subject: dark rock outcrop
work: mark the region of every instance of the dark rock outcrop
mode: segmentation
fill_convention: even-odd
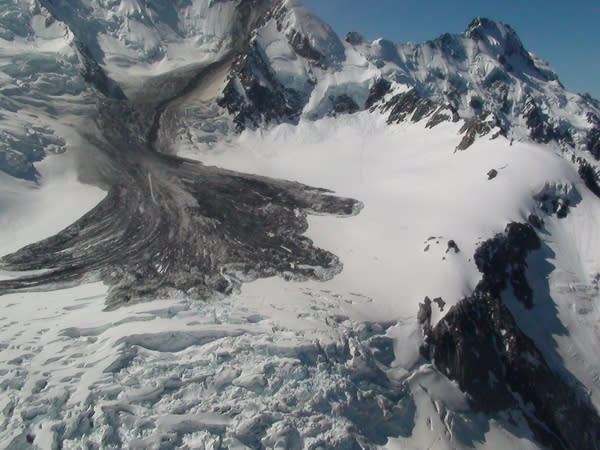
[[[44,154],[45,153],[29,155],[13,151],[0,151],[0,170],[14,177],[33,181],[37,179],[39,174],[33,163],[39,161],[43,158]]]
[[[247,127],[255,128],[264,123],[277,123],[285,121],[296,122],[309,98],[305,94],[285,87],[277,80],[263,54],[254,42],[248,52],[237,56],[233,64],[229,79],[222,95],[218,100],[218,104],[234,116],[234,122],[239,132]]]
[[[452,251],[455,253],[459,253],[460,251],[459,247],[458,246],[454,240],[449,240],[447,244],[446,254],[447,253],[451,251]]]
[[[496,128],[500,129],[492,138],[496,137],[504,132],[498,119],[491,113],[487,112],[483,112],[473,119],[467,120],[460,130],[460,133],[464,135],[462,140],[456,148],[456,150],[465,150],[471,146],[475,142],[476,138],[486,136]]]
[[[349,95],[344,94],[333,97],[329,97],[332,104],[332,110],[331,115],[347,114],[351,114],[356,112],[360,110],[360,108],[356,102]]]
[[[538,215],[534,214],[530,214],[528,217],[528,223],[534,227],[535,229],[539,229],[543,228],[544,224],[544,222]]]
[[[75,45],[79,53],[81,66],[80,73],[84,80],[92,85],[101,93],[110,98],[122,100],[126,98],[125,94],[121,89],[106,73],[94,58],[89,49],[80,39],[75,39]]]
[[[534,198],[538,203],[539,209],[549,215],[555,214],[559,218],[566,218],[572,205],[573,207],[581,201],[581,196],[575,187],[571,185],[555,184],[548,183],[544,187]],[[580,170],[584,171],[584,176],[588,177],[589,184],[593,182],[594,171],[589,172],[586,168]]]
[[[593,155],[596,160],[600,159],[600,118],[594,114],[590,113],[588,115],[588,121],[594,126],[587,132],[587,148],[589,152]]]
[[[388,102],[384,105],[383,110],[384,113],[389,111],[388,123],[399,123],[409,120],[413,122],[418,122],[424,118],[432,115],[437,109],[439,105],[430,100],[425,98],[420,95],[413,88],[409,91],[396,95]]]
[[[458,116],[454,110],[448,105],[441,105],[430,100],[421,95],[414,89],[409,89],[411,90],[395,95],[380,108],[384,114],[389,113],[387,120],[388,124],[399,123],[410,120],[415,123],[427,118],[429,119],[425,127],[432,128],[445,121],[458,121]]]
[[[518,326],[511,312],[501,299],[501,293],[511,282],[516,297],[530,307],[532,303],[532,293],[525,276],[525,258],[529,252],[540,247],[540,240],[530,225],[510,223],[504,232],[485,242],[476,250],[475,259],[478,268],[483,275],[472,296],[464,299],[450,309],[444,318],[434,327],[430,325],[424,304],[420,305],[418,319],[424,329],[425,343],[421,348],[422,354],[433,362],[440,372],[458,383],[461,389],[467,393],[474,407],[482,411],[493,413],[509,409],[520,409],[541,444],[554,449],[598,449],[600,440],[600,417],[584,391],[553,371],[536,345]]]
[[[573,138],[568,130],[563,130],[551,124],[549,116],[543,112],[533,98],[529,97],[526,101],[522,116],[526,119],[526,124],[530,131],[530,136],[532,140],[541,143],[547,143],[553,141],[566,145],[573,146]]]
[[[294,32],[289,39],[290,44],[297,54],[307,59],[317,62],[321,61],[323,59],[323,55],[313,47],[311,45],[309,40],[307,36],[304,36],[298,32]]]
[[[362,44],[365,40],[365,37],[360,33],[353,31],[352,32],[348,32],[345,38],[346,42],[347,42],[352,45],[358,45]]]
[[[510,281],[516,297],[528,308],[533,307],[533,293],[527,281],[525,272],[527,267],[526,258],[529,252],[541,248],[541,242],[535,231],[530,225],[517,223],[509,223],[506,228],[504,233],[500,233],[483,243],[475,252],[474,259],[478,269],[483,275],[477,286],[475,295],[483,294],[498,298]]]
[[[437,297],[433,299],[433,302],[437,305],[441,312],[443,312],[445,307],[446,303],[441,297]]]
[[[427,325],[431,322],[432,308],[432,302],[429,297],[425,297],[423,303],[419,303],[419,310],[417,316],[418,323],[421,325]]]
[[[426,124],[426,128],[432,128],[444,122],[451,121],[456,123],[459,119],[458,115],[454,109],[447,105],[440,105],[430,118]]]
[[[580,161],[578,169],[578,173],[581,178],[588,189],[598,197],[600,198],[600,186],[598,183],[598,177],[595,170],[589,163],[585,161]]]
[[[391,87],[391,83],[387,80],[383,78],[380,78],[371,86],[368,97],[365,103],[365,108],[369,109],[383,98],[389,91]]]
[[[441,372],[459,384],[460,388],[468,394],[474,406],[482,411],[491,412],[521,407],[531,428],[543,444],[555,449],[597,449],[600,441],[600,418],[588,399],[580,392],[551,370],[533,341],[519,329],[511,313],[498,297],[486,293],[479,297],[468,298],[451,308],[447,315],[432,330],[428,337],[427,355]]]
[[[0,131],[0,170],[5,172],[12,176],[34,181],[38,179],[38,172],[33,164],[41,160],[48,154],[59,154],[64,152],[66,148],[66,142],[61,138],[55,135],[53,131],[45,127],[34,126],[32,125],[18,133],[15,131]]]
[[[588,133],[588,138],[587,136],[588,142],[587,147],[588,149],[596,159],[600,159],[600,127],[591,129]]]

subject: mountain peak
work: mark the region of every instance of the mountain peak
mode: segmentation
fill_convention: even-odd
[[[464,33],[471,36],[469,37],[475,37],[479,34],[485,35],[488,34],[492,34],[513,35],[517,37],[515,30],[511,26],[495,20],[486,17],[476,16],[470,23]]]
[[[465,36],[472,39],[486,42],[497,48],[500,47],[513,53],[519,51],[526,52],[520,39],[515,30],[509,25],[483,17],[476,17],[468,26],[464,33]]]
[[[482,30],[498,28],[500,26],[502,27],[507,26],[502,23],[486,17],[476,16],[470,23],[465,31],[466,32],[470,32],[479,29],[484,29]]]
[[[463,34],[465,38],[475,41],[479,50],[496,60],[509,72],[515,71],[519,73],[523,73],[543,81],[557,81],[558,77],[546,63],[528,51],[524,46],[516,31],[509,25],[483,17],[476,17],[469,25]]]
[[[298,0],[282,0],[275,3],[275,16],[278,28],[287,38],[292,46],[300,55],[326,63],[335,63],[344,59],[344,48],[339,38],[332,28],[308,9]]]

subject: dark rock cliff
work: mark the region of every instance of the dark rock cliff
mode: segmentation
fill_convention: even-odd
[[[467,393],[474,407],[489,413],[520,408],[540,443],[554,449],[598,449],[600,441],[600,417],[584,391],[556,373],[548,364],[533,340],[520,329],[510,311],[502,300],[502,292],[511,284],[516,297],[528,307],[532,306],[532,292],[525,274],[527,254],[541,247],[541,243],[533,228],[527,224],[510,223],[504,232],[483,243],[475,253],[475,261],[483,277],[472,296],[464,299],[454,306],[438,324],[432,327],[426,317],[420,320],[426,336],[422,352],[447,377],[457,382],[462,390]],[[421,305],[420,316],[426,315],[427,305]]]

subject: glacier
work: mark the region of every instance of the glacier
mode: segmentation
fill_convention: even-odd
[[[510,26],[478,17],[462,32],[420,44],[368,41],[356,32],[342,38],[296,0],[150,0],[10,0],[0,14],[0,350],[0,445],[4,448],[464,448],[598,448],[600,425],[599,299],[600,295],[598,149],[600,107],[595,99],[566,91],[548,64],[526,49]]]

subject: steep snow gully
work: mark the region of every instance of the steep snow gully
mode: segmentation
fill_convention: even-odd
[[[0,15],[0,181],[0,223],[6,227],[0,270],[0,444],[7,448],[168,448],[238,449],[505,448],[600,449],[600,329],[598,144],[600,108],[596,100],[567,92],[547,64],[525,49],[512,27],[477,17],[464,32],[420,44],[396,44],[380,39],[368,42],[356,32],[342,39],[296,0],[190,0],[178,1],[10,0]],[[35,229],[30,218],[51,219],[62,197],[75,203],[70,226],[57,219]],[[69,179],[66,167],[76,154],[78,180]]]

